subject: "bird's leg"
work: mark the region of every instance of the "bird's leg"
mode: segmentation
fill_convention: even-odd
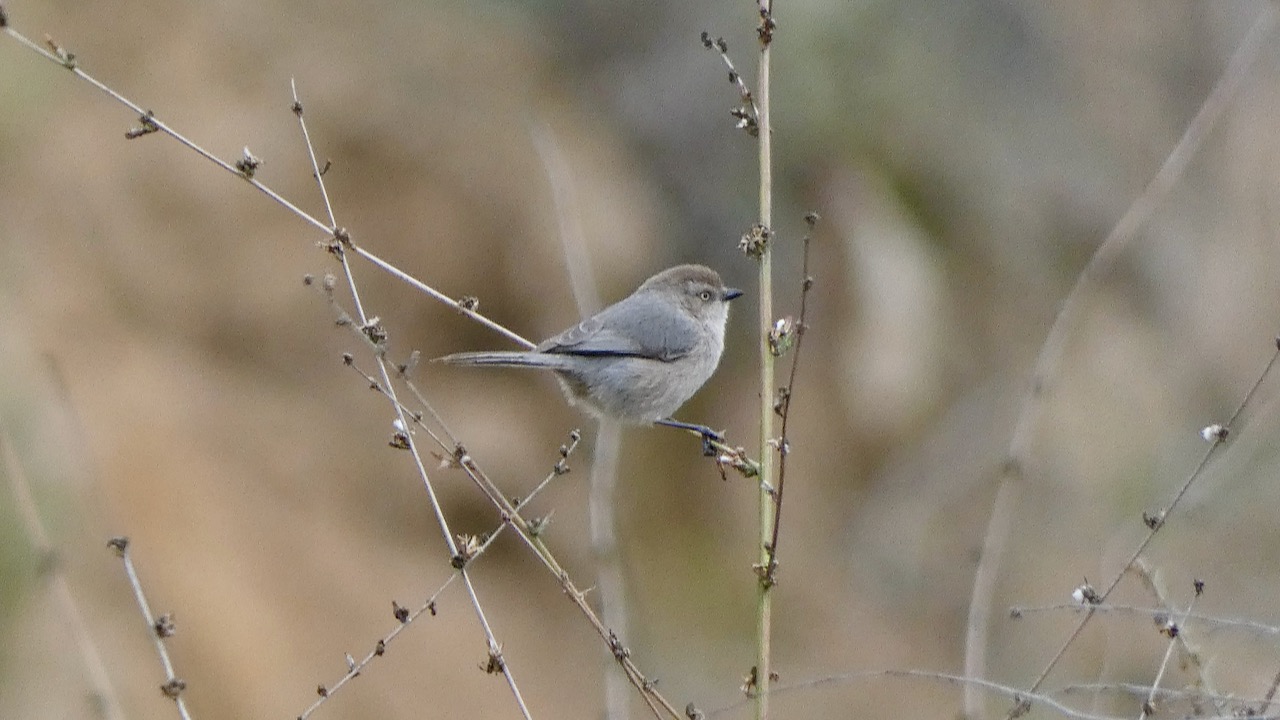
[[[713,430],[706,426],[682,422],[671,418],[658,419],[654,424],[685,430],[700,436],[703,443],[703,454],[709,457],[714,456],[716,452],[713,442],[724,443],[725,439],[723,433]]]

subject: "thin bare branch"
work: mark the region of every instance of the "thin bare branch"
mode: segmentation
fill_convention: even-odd
[[[123,720],[124,714],[117,694],[84,616],[71,590],[66,575],[57,561],[55,550],[42,521],[24,468],[20,462],[9,436],[7,429],[0,427],[0,450],[13,494],[14,502],[43,571],[47,575],[60,620],[69,625],[80,658],[88,677],[89,684],[106,720]]]
[[[768,547],[769,559],[765,567],[767,582],[776,582],[777,562],[781,515],[788,457],[791,451],[788,424],[804,337],[808,327],[807,321],[808,299],[814,283],[809,271],[811,236],[807,232],[802,239],[802,275],[799,316],[792,325],[782,321],[775,325],[777,339],[771,336],[770,346],[784,352],[789,347],[792,353],[792,360],[786,385],[779,388],[774,404],[774,411],[781,418],[778,451],[779,456],[777,485],[774,497],[775,508],[772,537]],[[818,220],[817,213],[807,213],[805,220],[811,232]]]
[[[404,447],[410,451],[420,478],[426,491],[454,567],[459,570],[471,604],[485,636],[490,661],[488,667],[502,674],[523,717],[530,720],[532,717],[510,667],[502,658],[501,645],[496,638],[470,577],[464,570],[468,558],[463,557],[451,531],[411,432],[409,418],[418,419],[416,415],[409,414],[398,400],[384,351],[373,353],[382,379],[382,392],[390,401],[397,418],[397,426],[403,429]],[[293,97],[291,108],[298,120],[313,169],[313,176],[321,191],[335,237],[339,236],[337,222],[333,214],[323,175],[320,171],[309,133],[306,126],[302,104],[297,93],[296,84],[291,82]],[[346,253],[340,244],[331,248],[341,264],[362,330],[375,325],[376,321],[368,318],[360,298],[359,290]]]
[[[1169,640],[1159,668],[1150,690],[1142,705],[1138,720],[1145,720],[1156,713],[1155,701],[1160,689],[1161,684],[1175,650],[1179,646],[1178,639],[1181,634],[1181,625],[1185,623],[1187,617],[1192,611],[1197,600],[1201,597],[1203,584],[1197,581],[1195,594],[1183,614],[1181,622],[1175,622],[1171,618],[1162,625],[1161,632],[1167,636]]]
[[[894,678],[934,681],[965,687],[973,686],[985,692],[1012,700],[1024,713],[1035,707],[1043,708],[1073,720],[1125,720],[1120,716],[1100,715],[1076,709],[1057,699],[1055,695],[1069,695],[1102,688],[1115,688],[1119,691],[1144,694],[1150,692],[1150,686],[1116,686],[1076,685],[1050,692],[1030,693],[1018,688],[983,679],[941,672],[918,670],[883,669],[830,675],[796,683],[776,686],[772,691],[774,697],[795,694],[829,685],[844,685],[861,681]],[[1242,716],[1251,720],[1280,720],[1280,716],[1260,714],[1239,715],[1228,713],[1211,716],[1196,716],[1198,720],[1237,720]],[[706,712],[703,716],[710,718],[724,716],[747,705],[750,701],[744,700]],[[1187,691],[1159,690],[1156,696],[1187,697],[1194,695]],[[1243,703],[1249,701],[1235,698],[1220,698]]]
[[[736,69],[729,55],[727,42],[721,37],[712,38],[709,33],[704,31],[700,37],[701,41],[706,48],[717,52],[728,71],[729,81],[734,85],[738,92],[741,105],[732,109],[729,113],[736,119],[736,127],[755,137],[759,135],[759,118],[760,114],[753,95],[741,75]]]
[[[1163,510],[1145,516],[1148,531],[1143,539],[1133,551],[1115,576],[1098,597],[1098,603],[1104,603],[1118,586],[1127,570],[1142,554],[1163,527],[1167,518],[1177,507],[1188,491],[1202,475],[1209,462],[1225,443],[1235,422],[1249,405],[1257,390],[1271,372],[1280,356],[1280,338],[1270,360],[1225,425],[1212,425],[1205,428],[1205,439],[1211,444],[1200,461]],[[1090,605],[1087,611],[1032,685],[1033,691],[1038,689],[1093,617],[1097,605]],[[1016,717],[1011,709],[1008,718]]]
[[[1119,604],[1102,603],[1085,606],[1075,603],[1043,606],[1014,607],[1009,610],[1010,618],[1019,619],[1038,614],[1057,614],[1062,612],[1126,615],[1137,615],[1156,621],[1169,617],[1169,611],[1164,608],[1153,608]],[[1183,622],[1192,621],[1206,625],[1210,630],[1229,629],[1238,630],[1261,636],[1280,637],[1280,626],[1272,625],[1252,620],[1216,616],[1193,612],[1187,614]]]
[[[1110,270],[1137,232],[1177,182],[1242,84],[1273,30],[1277,13],[1271,4],[1264,6],[1217,81],[1156,174],[1098,247],[1063,302],[1035,362],[1031,382],[1016,421],[974,579],[967,626],[964,670],[967,676],[984,676],[994,591],[1023,480],[1032,436],[1049,386],[1055,378],[1069,332],[1076,325],[1087,294]],[[1028,689],[1033,692],[1040,687],[1088,621],[1087,615]],[[964,713],[978,718],[985,714],[974,689],[966,689]]]
[[[1188,638],[1187,621],[1192,611],[1190,605],[1177,625],[1177,631],[1169,634],[1181,652],[1181,664],[1183,671],[1194,674],[1196,684],[1205,690],[1208,696],[1217,696],[1217,690],[1206,670],[1198,652],[1193,648]],[[1130,571],[1138,577],[1153,597],[1158,606],[1165,610],[1166,615],[1157,619],[1157,623],[1165,624],[1175,614],[1173,602],[1166,597],[1166,593],[1146,561],[1140,558],[1131,566]],[[1193,586],[1197,599],[1203,591],[1204,582],[1197,580]],[[1214,699],[1215,711],[1222,715],[1227,709]]]
[[[606,626],[585,601],[585,596],[576,586],[550,550],[540,538],[542,522],[525,520],[520,513],[523,504],[517,504],[508,499],[481,469],[462,445],[452,447],[451,463],[462,468],[498,510],[504,522],[513,526],[521,538],[537,555],[546,569],[553,575],[573,602],[605,641],[624,670],[627,678],[659,718],[665,713],[674,718],[681,717],[671,703],[665,699],[631,659],[629,651],[622,646],[617,631]],[[370,375],[360,372],[373,388],[386,395],[380,383]],[[465,568],[478,553],[463,553],[460,557]],[[400,405],[402,412],[416,423],[421,421],[417,415]],[[581,435],[575,431],[571,436],[575,447]],[[561,474],[566,471],[560,463],[552,474]],[[568,450],[561,448],[562,459],[567,457]],[[538,489],[551,480],[550,475]]]
[[[164,671],[165,681],[160,687],[161,693],[174,700],[180,716],[185,720],[192,720],[183,696],[187,683],[176,675],[167,647],[166,638],[172,635],[174,631],[172,616],[167,614],[158,618],[153,614],[132,560],[130,539],[119,535],[106,543],[121,559],[126,576],[135,596],[135,600],[143,617]]]
[[[1263,703],[1265,698],[1252,698],[1208,693],[1198,688],[1183,689],[1167,688],[1155,688],[1155,698],[1165,701],[1182,701],[1197,702],[1205,700],[1224,705],[1231,703],[1243,706],[1251,706]],[[1152,686],[1129,683],[1089,683],[1068,685],[1049,691],[1045,694],[1056,696],[1066,696],[1080,694],[1095,695],[1099,693],[1120,694],[1138,697],[1146,697],[1152,694]],[[1244,715],[1240,717],[1253,717],[1267,713],[1259,712],[1251,715]],[[1220,716],[1229,716],[1228,712],[1218,711]]]
[[[299,720],[306,720],[322,705],[337,694],[352,680],[359,676],[374,659],[384,655],[399,635],[425,613],[435,616],[438,601],[445,590],[461,576],[461,570],[455,569],[430,597],[411,612],[393,602],[393,610],[397,624],[393,629],[377,641],[372,649],[358,662],[349,663],[347,673],[331,684],[320,686],[319,698],[299,716]],[[553,468],[539,484],[514,506],[521,510],[534,500],[554,479],[568,473],[567,459],[576,450],[582,435],[575,430],[570,435],[568,443],[560,448],[559,458]],[[503,521],[490,532],[468,560],[468,567],[483,556],[509,525]],[[377,390],[382,391],[376,380],[353,364],[349,364],[352,369],[363,376]]]
[[[455,570],[432,595],[414,611],[409,611],[393,602],[393,612],[398,622],[394,628],[375,643],[374,647],[360,661],[349,664],[347,673],[331,685],[319,685],[318,690],[318,699],[311,705],[298,715],[298,720],[306,720],[325,703],[339,692],[352,680],[361,675],[364,670],[375,658],[382,657],[390,646],[401,633],[409,627],[424,613],[428,612],[435,617],[438,597],[459,577],[459,572]]]
[[[565,593],[606,643],[628,678],[656,717],[683,718],[678,710],[657,690],[654,682],[645,676],[631,658],[630,651],[623,644],[616,631],[605,625],[585,600],[585,593],[577,588],[566,571],[542,539],[540,531],[522,516],[517,508],[500,491],[486,474],[479,469],[470,455],[460,448],[457,461],[477,486],[499,510],[504,521],[511,524],[522,541],[530,548],[561,586]]]
[[[249,166],[256,168],[260,162],[245,164],[245,159],[234,162],[223,160],[180,133],[148,110],[82,70],[74,55],[50,40],[51,45],[56,51],[47,50],[9,26],[0,27],[0,31],[42,57],[67,69],[76,77],[92,86],[137,115],[146,131],[131,130],[126,134],[132,138],[159,132],[168,136],[223,170],[244,180],[264,195],[309,225],[321,231],[335,242],[435,300],[451,307],[467,317],[527,348],[534,345],[516,333],[477,312],[470,304],[451,298],[357,244],[344,229],[326,223],[307,213],[268,186],[254,178]],[[313,168],[318,181],[323,174],[313,163]]]
[[[502,654],[502,646],[497,640],[488,620],[466,567],[459,569],[471,604],[480,621],[488,647],[488,663],[486,667],[487,672],[497,672],[502,674],[512,694],[523,717],[531,720],[532,716],[526,704],[509,665],[505,660]]]
[[[621,424],[608,420],[598,422],[589,480],[588,509],[592,555],[595,561],[596,589],[605,623],[623,636],[627,636],[628,610],[618,546],[614,508],[621,434]],[[580,221],[580,214],[572,174],[552,128],[546,122],[536,122],[530,130],[532,141],[551,189],[566,269],[579,317],[592,317],[602,308],[602,301],[593,275]],[[610,720],[625,720],[629,715],[629,689],[623,677],[607,668],[604,677],[604,717]],[[613,661],[606,648],[606,663]]]
[[[1077,710],[1046,694],[1028,693],[1013,687],[978,678],[972,678],[948,673],[919,670],[884,669],[831,675],[797,683],[776,686],[770,693],[775,697],[794,694],[828,685],[844,685],[859,681],[888,678],[899,678],[929,680],[965,687],[972,686],[989,693],[1012,699],[1021,707],[1042,706],[1063,716],[1075,720],[1122,720],[1118,717],[1097,715]],[[712,718],[727,714],[746,705],[748,701],[739,702],[707,712],[705,717]]]
[[[412,433],[405,433],[406,443],[414,462],[415,467],[426,492],[440,531],[451,558],[458,558],[458,550],[431,480],[413,440]],[[342,242],[338,242],[330,247],[331,252],[338,260],[342,268],[348,290],[354,302],[360,327],[367,331],[377,326],[377,320],[367,316],[360,297],[359,289]],[[323,176],[319,171],[309,134],[306,130],[302,104],[294,86],[293,91],[293,104],[291,108],[298,120],[313,168],[313,174],[325,200],[326,207],[330,207]],[[388,397],[392,399],[393,411],[397,414],[398,427],[407,428],[409,423],[395,395],[395,391],[385,357],[385,352],[375,352],[374,356]],[[335,218],[328,229],[337,239],[346,232],[340,233]],[[376,341],[379,345],[385,336],[380,330]]]

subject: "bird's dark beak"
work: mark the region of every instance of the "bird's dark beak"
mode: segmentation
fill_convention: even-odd
[[[723,301],[730,301],[744,295],[743,291],[735,288],[725,288],[722,292],[721,297]]]

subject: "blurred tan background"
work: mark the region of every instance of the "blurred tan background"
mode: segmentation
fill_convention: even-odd
[[[882,667],[961,671],[970,587],[1002,461],[1033,362],[1061,301],[1094,249],[1154,174],[1266,2],[817,0],[778,4],[775,81],[779,313],[796,313],[803,212],[823,215],[813,246],[814,297],[795,404],[775,636],[781,682]],[[5,37],[0,46],[0,421],[28,472],[73,589],[131,716],[170,717],[158,666],[106,537],[127,533],[156,610],[176,613],[174,654],[196,717],[293,717],[392,626],[391,600],[415,607],[449,575],[447,560],[424,492],[405,454],[389,448],[389,407],[339,361],[342,351],[365,353],[301,276],[335,271],[317,233],[248,187],[159,135],[125,141],[137,118]],[[702,261],[742,288],[720,373],[680,414],[755,443],[754,267],[734,247],[756,215],[754,147],[727,115],[737,96],[697,33],[724,35],[744,76],[754,77],[754,19],[748,2],[247,2],[221,4],[6,2],[13,26],[35,40],[49,32],[93,73],[226,159],[248,147],[267,162],[258,177],[315,214],[322,212],[290,107],[289,78],[297,79],[340,222],[364,245],[451,296],[479,295],[483,311],[529,338],[542,338],[576,320],[550,184],[533,146],[533,127],[549,127],[565,157],[594,277],[607,303],[668,264]],[[1083,580],[1106,583],[1141,535],[1141,513],[1165,504],[1204,450],[1198,428],[1225,418],[1267,360],[1280,319],[1276,191],[1280,35],[1269,37],[1223,120],[1112,271],[1088,294],[1038,423],[995,603],[988,678],[1025,686],[1063,640],[1075,618],[1062,613],[1007,620],[1008,606],[1062,603]],[[692,439],[662,429],[625,432],[617,509],[634,657],[671,700],[710,709],[733,703],[752,659],[754,493],[745,481],[722,482]],[[1193,576],[1209,583],[1198,611],[1280,625],[1274,381],[1148,555],[1173,599],[1186,603]],[[555,513],[549,540],[582,587],[593,585],[585,500],[594,426],[565,407],[549,377],[424,366],[418,376],[437,408],[509,494],[524,494],[549,470],[569,430],[582,426],[589,440],[535,507]],[[536,717],[600,718],[602,645],[533,559],[509,536],[476,566],[477,587]],[[515,717],[502,680],[483,674],[484,638],[457,587],[317,717]],[[74,645],[5,488],[0,499],[0,717],[96,717]],[[368,309],[387,325],[393,357],[507,346],[503,340],[364,263],[355,264]],[[954,717],[961,707],[954,686],[879,679],[778,696],[775,717]],[[1050,683],[1152,681],[1164,645],[1144,618],[1099,617]],[[1256,698],[1278,670],[1273,640],[1188,627],[1219,690]],[[457,471],[432,474],[456,532],[486,533],[497,517]],[[1119,599],[1149,605],[1151,597],[1129,582]],[[1095,709],[1136,715],[1132,700]]]

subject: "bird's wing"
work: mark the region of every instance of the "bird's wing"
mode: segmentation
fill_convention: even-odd
[[[691,352],[696,342],[698,327],[685,313],[646,295],[629,297],[540,344],[537,349],[541,352],[578,355],[636,357],[666,361],[673,361]]]

